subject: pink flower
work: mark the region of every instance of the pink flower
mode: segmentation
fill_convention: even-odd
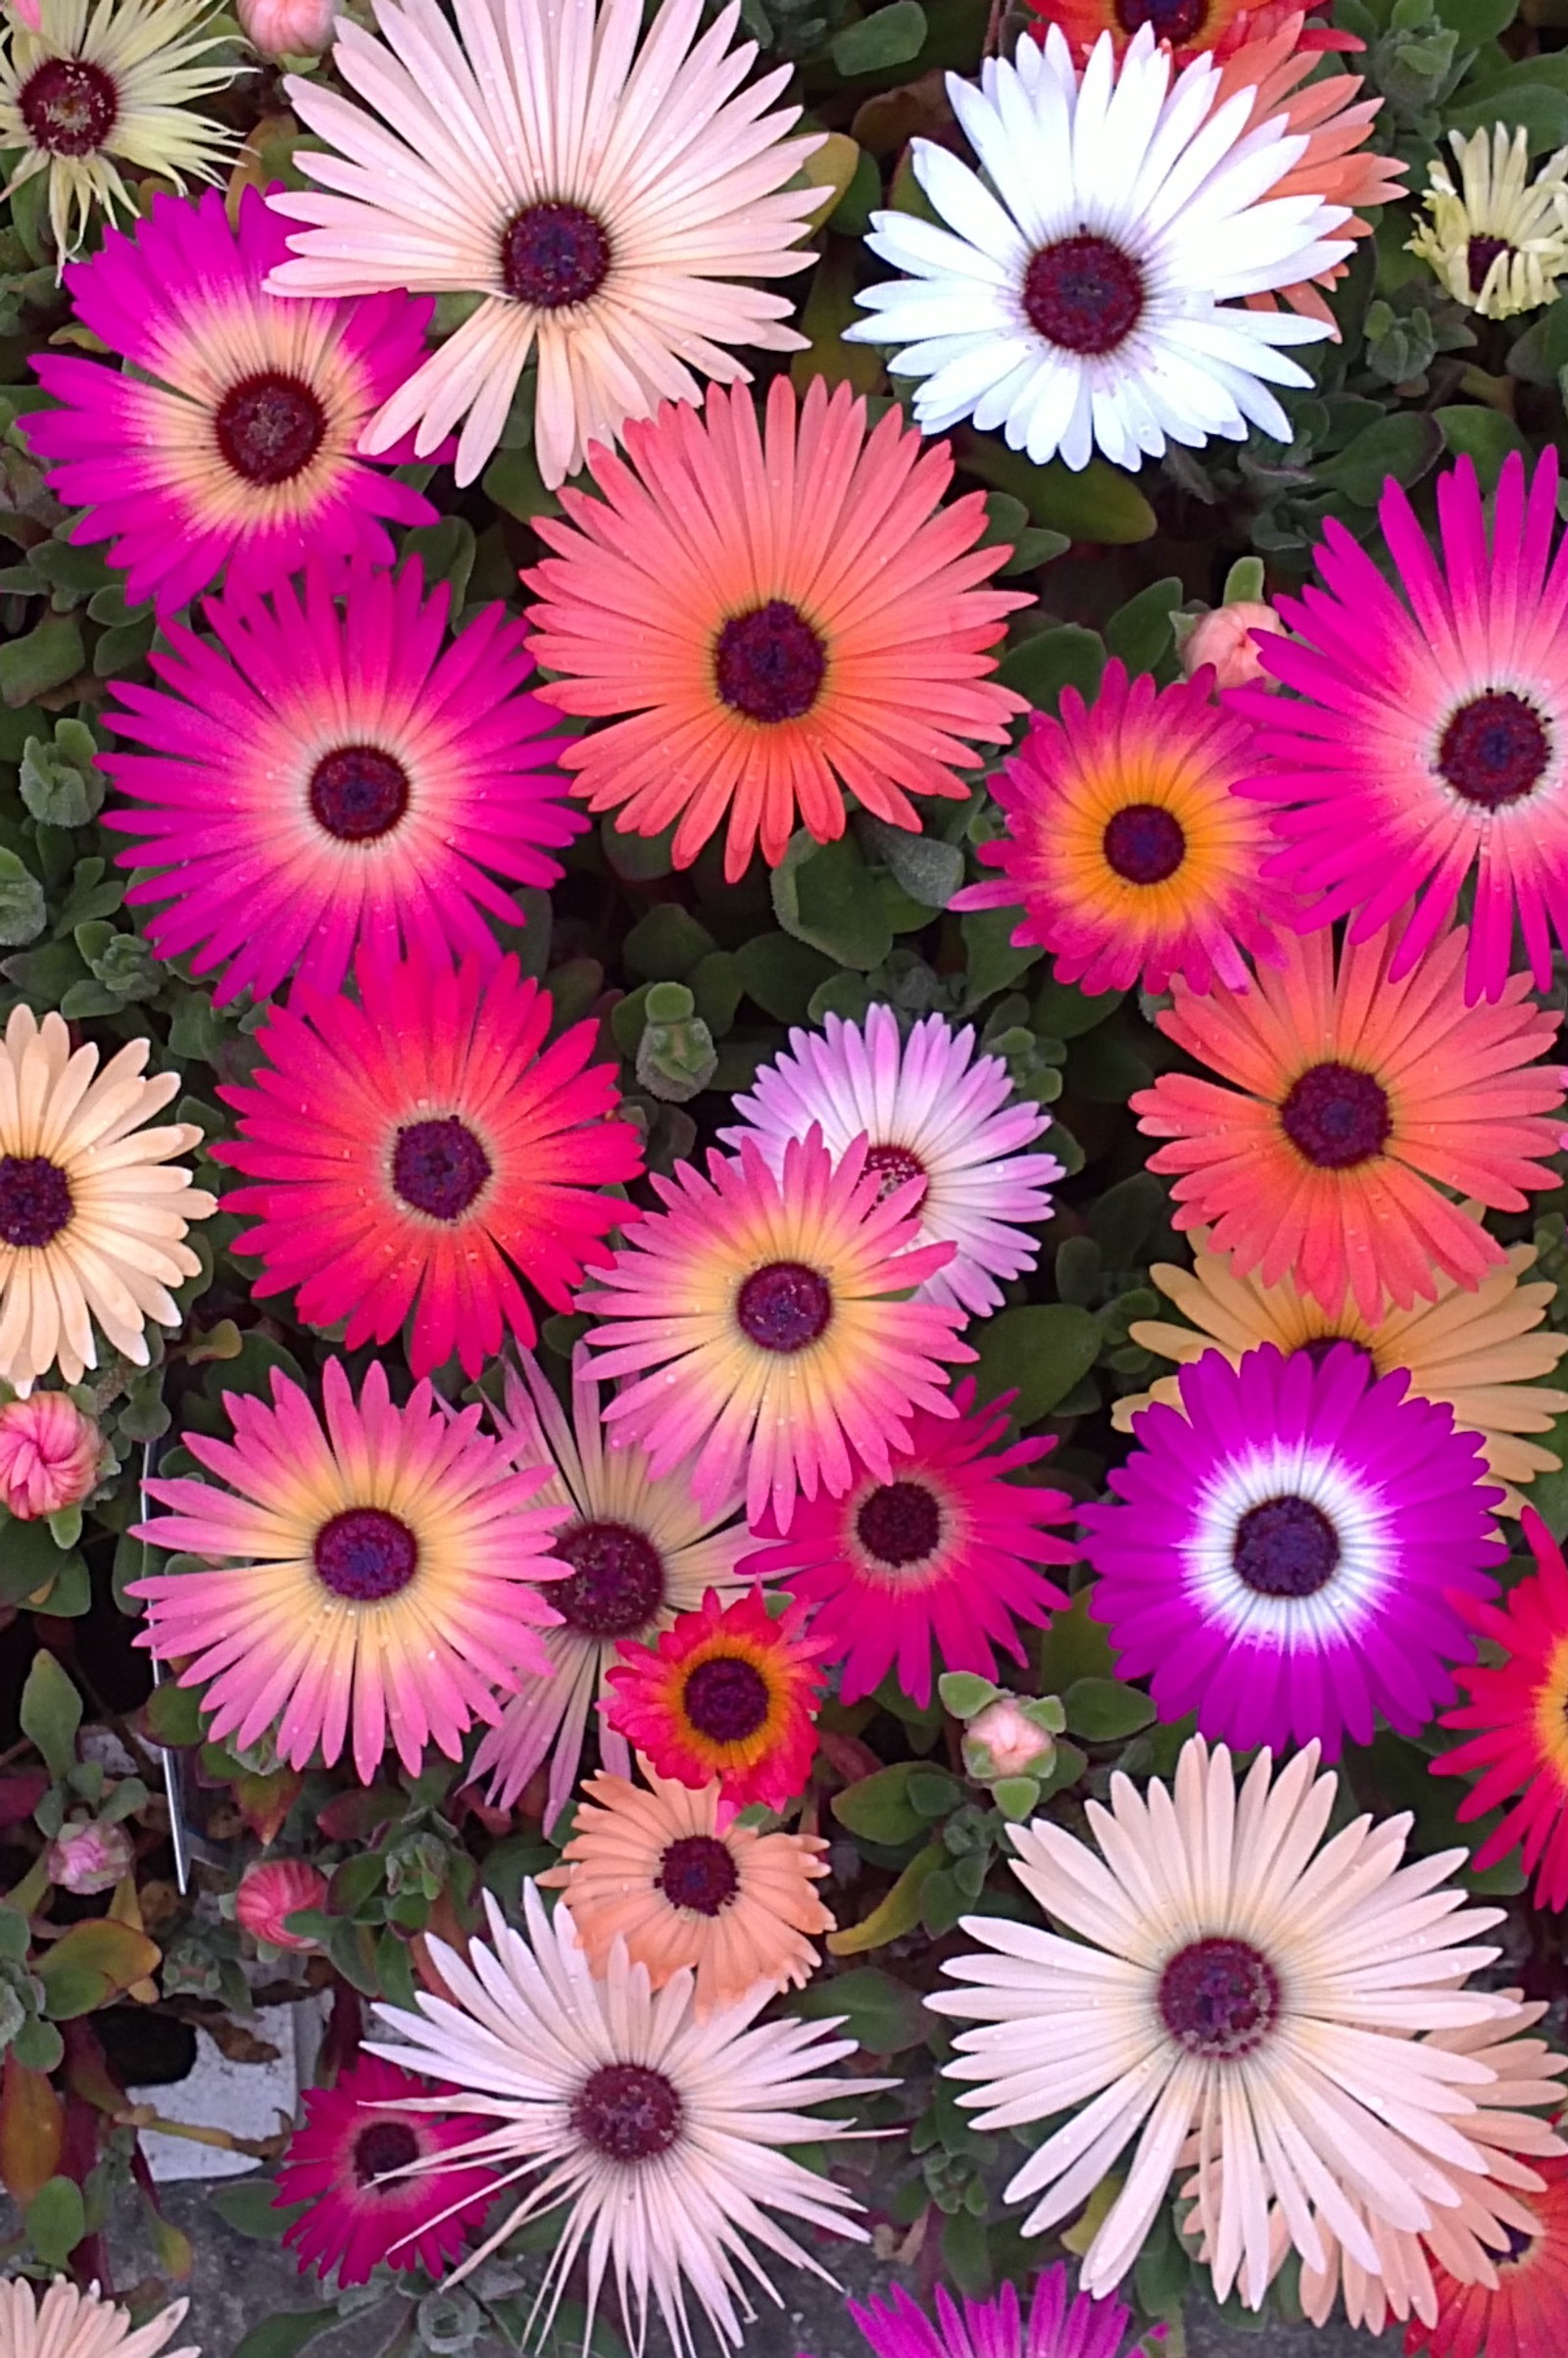
[[[40,28],[41,18],[40,14],[41,0],[9,0],[9,5],[13,14],[23,25],[35,31]]]
[[[1005,1695],[986,1706],[966,1727],[963,1743],[964,1759],[970,1773],[989,1781],[1025,1775],[1050,1768],[1054,1752],[1054,1735],[1032,1714],[1026,1701]]]
[[[244,33],[262,55],[273,61],[288,56],[317,56],[332,41],[338,0],[237,0],[236,13]]]
[[[51,1884],[74,1895],[87,1896],[110,1891],[131,1870],[134,1856],[132,1841],[122,1824],[90,1822],[68,1823],[47,1849],[46,1870]]]
[[[244,1874],[235,1896],[235,1914],[238,1922],[257,1939],[282,1949],[305,1952],[317,1950],[318,1942],[286,1930],[286,1918],[295,1912],[319,1907],[328,1891],[326,1878],[315,1867],[301,1859],[259,1860]]]
[[[451,2093],[367,2054],[329,2088],[311,2088],[304,2093],[305,2121],[292,2137],[279,2174],[274,2208],[306,2207],[287,2229],[283,2240],[298,2253],[300,2269],[324,2277],[336,2269],[338,2288],[364,2284],[378,2264],[406,2272],[421,2267],[436,2278],[462,2253],[466,2229],[483,2218],[496,2181],[483,2167],[440,2167],[440,2154],[471,2139],[475,2125],[470,2113],[444,2118],[422,2109],[434,2093]],[[395,2176],[416,2162],[422,2167],[407,2176]]]
[[[1254,685],[1277,692],[1281,683],[1268,675],[1252,633],[1283,634],[1285,626],[1273,608],[1266,603],[1247,601],[1222,606],[1202,615],[1188,634],[1179,654],[1184,674],[1189,680],[1205,664],[1214,666],[1216,691]]]
[[[40,1392],[0,1406],[0,1502],[14,1518],[32,1521],[79,1503],[95,1489],[104,1452],[103,1439],[94,1423],[62,1392]]]

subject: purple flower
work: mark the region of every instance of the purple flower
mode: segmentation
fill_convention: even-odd
[[[1016,2287],[1008,2283],[995,2299],[956,2303],[940,2285],[935,2294],[937,2317],[934,2324],[905,2289],[896,2288],[887,2303],[849,2304],[849,2312],[877,2358],[1117,2358],[1132,2319],[1126,2306],[1114,2296],[1098,2300],[1071,2290],[1066,2267],[1060,2262],[1038,2276],[1027,2322],[1023,2321]],[[1164,2338],[1164,2327],[1153,2328],[1150,2343]]]

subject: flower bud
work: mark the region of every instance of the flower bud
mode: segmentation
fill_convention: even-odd
[[[1251,632],[1283,634],[1285,625],[1267,603],[1247,601],[1223,606],[1199,616],[1187,635],[1179,653],[1183,671],[1190,680],[1203,665],[1213,665],[1216,690],[1258,684],[1273,690],[1280,683],[1265,671]]]
[[[48,1391],[0,1405],[0,1502],[16,1519],[35,1520],[81,1503],[95,1488],[104,1454],[102,1435],[65,1393]]]
[[[50,1883],[72,1894],[83,1896],[101,1893],[114,1889],[132,1868],[134,1857],[133,1843],[127,1831],[122,1823],[69,1822],[50,1844],[45,1864]]]
[[[288,56],[307,57],[320,54],[331,43],[338,0],[237,0],[236,11],[241,27],[255,48],[267,59],[275,60]]]
[[[962,1747],[967,1774],[981,1782],[1048,1773],[1054,1756],[1054,1733],[1047,1721],[1056,1719],[1059,1731],[1060,1707],[1054,1698],[1045,1698],[1045,1704],[1004,1695],[988,1705],[966,1726]]]
[[[317,1868],[300,1859],[258,1861],[245,1872],[235,1897],[235,1919],[256,1938],[277,1948],[302,1952],[316,1951],[319,1943],[286,1930],[285,1919],[294,1912],[320,1907],[327,1893],[327,1880]]]

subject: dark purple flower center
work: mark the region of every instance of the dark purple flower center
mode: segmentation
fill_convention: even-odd
[[[1279,1982],[1267,1959],[1248,1942],[1223,1937],[1198,1940],[1174,1955],[1163,1968],[1158,1990],[1158,2009],[1169,2036],[1188,2053],[1210,2059],[1237,2059],[1254,2050],[1267,2038],[1279,2011]]]
[[[677,1839],[664,1850],[657,1882],[661,1891],[673,1907],[714,1918],[735,1898],[740,1880],[734,1857],[726,1844],[715,1837],[703,1835]]]
[[[1349,1169],[1381,1154],[1393,1127],[1388,1096],[1376,1078],[1362,1070],[1332,1060],[1309,1067],[1293,1085],[1280,1109],[1280,1119],[1287,1137],[1308,1162],[1327,1170]]]
[[[724,622],[717,639],[714,656],[717,692],[723,704],[757,722],[775,723],[799,718],[813,708],[826,670],[826,651],[822,639],[792,604],[776,599]]]
[[[827,1281],[817,1272],[803,1263],[787,1261],[768,1264],[743,1281],[736,1302],[736,1319],[746,1336],[762,1350],[789,1354],[807,1348],[826,1330],[832,1315],[832,1293]]]
[[[121,114],[119,92],[114,79],[98,66],[74,58],[50,58],[38,66],[18,94],[19,111],[35,145],[65,158],[82,158],[101,148]]]
[[[754,1663],[741,1657],[717,1655],[703,1660],[686,1677],[681,1700],[687,1719],[698,1734],[715,1744],[732,1744],[746,1742],[760,1732],[769,1717],[770,1697],[767,1683]]]
[[[857,1535],[868,1553],[895,1570],[927,1559],[937,1547],[943,1526],[940,1508],[934,1494],[925,1485],[906,1480],[880,1486],[866,1496],[856,1516]]]
[[[1350,1338],[1332,1335],[1325,1335],[1311,1339],[1298,1347],[1290,1356],[1305,1355],[1314,1369],[1321,1368],[1332,1351],[1338,1350],[1353,1351],[1369,1368],[1373,1365],[1372,1356],[1364,1345]]]
[[[390,832],[406,814],[411,797],[408,774],[397,758],[370,745],[355,744],[334,750],[317,764],[308,790],[312,813],[324,831],[342,842],[371,841]]]
[[[549,201],[527,207],[514,218],[502,239],[501,268],[505,290],[517,301],[548,312],[582,303],[596,293],[610,271],[612,251],[605,227],[593,214],[572,203]]]
[[[0,1158],[0,1240],[12,1248],[43,1249],[70,1224],[74,1214],[74,1200],[69,1178],[59,1165],[46,1156],[20,1157],[8,1154]]]
[[[1493,264],[1501,255],[1511,255],[1515,250],[1508,240],[1492,236],[1472,235],[1467,244],[1467,271],[1470,290],[1473,295],[1480,296]]]
[[[1265,1500],[1244,1513],[1238,1522],[1233,1547],[1233,1564],[1239,1578],[1256,1594],[1275,1598],[1302,1598],[1317,1594],[1333,1577],[1340,1560],[1340,1543],[1332,1522],[1313,1501],[1290,1495]]]
[[[1209,14],[1208,0],[1116,0],[1115,13],[1118,24],[1131,36],[1148,24],[1153,26],[1156,38],[1173,44],[1190,42],[1203,30]]]
[[[248,482],[265,488],[279,485],[299,475],[315,458],[326,433],[326,412],[315,391],[300,379],[280,370],[263,370],[239,382],[225,395],[216,414],[215,430],[220,451],[234,472]]]
[[[404,2168],[419,2157],[419,2140],[408,2123],[395,2121],[378,2121],[363,2129],[355,2138],[352,2153],[352,2168],[357,2185],[362,2189],[370,2188],[374,2180],[390,2172]],[[373,2189],[382,2195],[394,2191],[389,2186]]]
[[[662,2073],[633,2064],[605,2065],[591,2075],[571,2105],[571,2126],[577,2137],[605,2158],[624,2166],[651,2160],[667,2151],[680,2134],[684,2110],[679,2092]]]
[[[1437,765],[1446,782],[1465,801],[1490,811],[1527,797],[1538,786],[1550,763],[1550,741],[1541,716],[1528,701],[1511,691],[1493,691],[1478,697],[1457,709],[1447,723],[1438,753]]]
[[[1101,356],[1117,348],[1133,330],[1143,313],[1145,298],[1144,275],[1136,263],[1109,240],[1088,233],[1066,238],[1038,252],[1027,267],[1022,293],[1023,308],[1031,324],[1044,339],[1061,349],[1086,356]]]
[[[1186,833],[1171,811],[1152,803],[1126,805],[1113,813],[1103,831],[1102,848],[1106,862],[1117,876],[1142,887],[1165,882],[1181,865],[1186,852]]]
[[[884,1200],[899,1187],[916,1179],[924,1181],[927,1175],[924,1164],[911,1151],[901,1145],[886,1143],[872,1146],[867,1151],[864,1167],[865,1171],[881,1175],[878,1201]]]
[[[1511,2225],[1504,2224],[1504,2231],[1507,2240],[1505,2250],[1501,2256],[1504,2262],[1516,2264],[1533,2250],[1537,2237]]]
[[[424,1215],[442,1222],[455,1222],[469,1208],[491,1176],[492,1165],[481,1142],[465,1123],[453,1116],[416,1122],[398,1130],[392,1156],[392,1186],[401,1200]]]
[[[315,1568],[320,1581],[334,1595],[358,1603],[376,1602],[403,1591],[415,1577],[419,1557],[418,1544],[412,1530],[398,1517],[380,1508],[346,1509],[328,1521],[317,1535],[314,1547]]]
[[[548,1599],[574,1631],[598,1641],[615,1641],[643,1632],[665,1600],[665,1572],[660,1552],[640,1531],[614,1521],[580,1521],[551,1541],[551,1551],[573,1566],[570,1577],[549,1585]]]

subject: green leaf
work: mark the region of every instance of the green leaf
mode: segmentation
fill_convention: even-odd
[[[945,2219],[942,2235],[942,2257],[944,2266],[961,2292],[970,2299],[979,2299],[989,2291],[992,2282],[988,2233],[984,2220],[964,2208]]]
[[[540,515],[556,516],[564,513],[559,496],[545,486],[531,446],[501,452],[486,468],[481,484],[482,493],[493,505],[512,516],[526,521]]]
[[[998,1779],[991,1788],[993,1798],[1005,1817],[1017,1821],[1028,1817],[1039,1804],[1042,1788],[1040,1778],[1023,1775]]]
[[[20,1604],[41,1588],[59,1568],[60,1554],[46,1521],[18,1521],[9,1518],[0,1523],[0,1603]]]
[[[78,1692],[52,1652],[42,1648],[35,1656],[22,1695],[19,1716],[22,1729],[41,1753],[54,1781],[63,1783],[75,1759],[75,1740],[84,1709]]]
[[[1111,1678],[1092,1676],[1076,1680],[1062,1695],[1067,1728],[1075,1736],[1096,1743],[1118,1742],[1150,1725],[1157,1715],[1152,1699],[1140,1690]]]
[[[29,1949],[30,1936],[27,1918],[22,1911],[0,1902],[0,1962],[20,1963],[25,1960]]]
[[[1037,1036],[1068,1042],[1096,1028],[1121,1005],[1126,993],[1117,991],[1089,995],[1076,986],[1051,979],[1041,985],[1030,1012],[1030,1025]]]
[[[945,1709],[956,1718],[965,1720],[975,1716],[996,1698],[998,1690],[992,1681],[975,1673],[945,1671],[939,1677],[939,1693]]]
[[[942,1842],[932,1842],[905,1869],[883,1899],[858,1924],[840,1929],[826,1937],[826,1947],[835,1956],[853,1955],[881,1946],[913,1930],[921,1920],[923,1888],[932,1875],[942,1868],[948,1855]]]
[[[654,836],[645,836],[617,829],[608,814],[601,823],[601,844],[612,870],[625,882],[643,882],[661,879],[672,873],[671,849],[674,825]]]
[[[142,1718],[149,1738],[162,1747],[172,1749],[195,1747],[205,1740],[201,1715],[202,1692],[166,1682],[152,1692],[142,1709]]]
[[[1159,1179],[1150,1171],[1135,1172],[1106,1190],[1089,1211],[1089,1232],[1100,1248],[1103,1262],[1112,1270],[1132,1269],[1164,1212],[1166,1197]]]
[[[1532,57],[1490,80],[1480,94],[1451,100],[1444,110],[1446,125],[1466,135],[1499,123],[1510,128],[1524,126],[1532,157],[1568,143],[1568,94],[1548,82],[1541,69],[1549,66],[1549,59]]]
[[[334,2305],[275,2315],[252,2329],[233,2352],[233,2358],[292,2358],[338,2321],[338,2311]]]
[[[851,1833],[878,1844],[895,1847],[917,1838],[924,1831],[925,1819],[908,1798],[909,1780],[918,1772],[919,1763],[900,1762],[877,1771],[834,1795],[829,1806],[835,1819]]]
[[[840,966],[865,971],[882,964],[892,947],[893,934],[857,845],[850,837],[816,847],[803,833],[794,839],[784,860],[771,874],[772,902],[778,921],[787,933],[819,951]]]
[[[983,1000],[1011,983],[1037,961],[1042,954],[1037,946],[1014,943],[1012,937],[1021,920],[1020,911],[1009,909],[991,909],[963,913],[959,929],[965,951],[966,978],[964,1012],[972,1012]]]
[[[1131,476],[1098,459],[1081,470],[1072,470],[1059,462],[1037,467],[1024,454],[1010,451],[998,439],[961,426],[953,438],[959,466],[970,475],[1022,501],[1034,524],[1065,533],[1069,540],[1117,545],[1145,541],[1158,529],[1154,511]]]
[[[1000,682],[1025,697],[1034,708],[1054,712],[1063,687],[1071,686],[1091,702],[1099,687],[1105,662],[1105,646],[1097,633],[1076,623],[1065,623],[1023,639],[1008,649],[997,669]]]
[[[24,705],[72,679],[85,664],[85,650],[79,626],[73,615],[48,614],[29,634],[0,646],[0,701],[10,708]]]
[[[925,44],[928,21],[918,0],[892,0],[892,4],[877,10],[845,28],[832,42],[831,55],[836,72],[847,76],[878,72],[914,61]]]
[[[1089,1678],[1109,1678],[1114,1660],[1107,1630],[1092,1617],[1093,1587],[1078,1592],[1068,1612],[1055,1614],[1036,1649],[1037,1682],[1042,1693],[1061,1695],[1073,1682]]]
[[[53,2023],[39,2017],[31,2017],[17,2034],[12,2043],[12,2050],[18,2062],[34,2071],[51,2073],[58,2069],[64,2054],[64,2039]]]
[[[1512,419],[1493,408],[1468,403],[1439,410],[1434,414],[1443,430],[1447,451],[1453,457],[1469,456],[1475,465],[1482,491],[1488,494],[1494,486],[1506,457],[1517,451],[1528,458],[1531,446]]]
[[[964,862],[961,848],[936,837],[896,827],[868,815],[862,822],[876,852],[900,889],[924,911],[945,909],[963,882]]]
[[[865,2050],[876,2055],[892,2055],[923,2043],[930,2024],[917,1992],[903,1982],[875,1967],[861,1966],[829,1978],[820,1976],[795,1999],[792,2012],[810,2020],[844,2016],[848,2031]]]
[[[7,848],[0,848],[0,947],[20,947],[37,939],[47,921],[47,907],[42,885],[19,856]],[[21,977],[12,976],[22,988]],[[14,961],[7,960],[8,973]]]
[[[1436,13],[1440,20],[1456,30],[1465,46],[1477,46],[1494,39],[1513,23],[1517,13],[1517,0],[1436,0]]]
[[[277,2184],[270,2178],[236,2179],[212,2189],[207,2200],[230,2228],[249,2240],[278,2243],[292,2222],[302,2216],[308,2205],[273,2207]]]
[[[1101,1324],[1089,1311],[1073,1303],[1028,1304],[1005,1309],[977,1328],[978,1360],[972,1370],[981,1400],[990,1399],[1005,1391],[1017,1390],[1018,1398],[1012,1412],[1019,1426],[1029,1427],[1051,1412],[1096,1362],[1101,1343]]]
[[[1169,653],[1173,644],[1172,615],[1185,594],[1185,585],[1179,577],[1165,577],[1146,587],[1117,611],[1104,625],[1104,643],[1110,654],[1120,659],[1130,672],[1152,671]]]
[[[690,912],[675,902],[656,904],[631,929],[622,946],[627,972],[639,981],[657,982],[683,981],[700,960],[717,948],[712,936]]]
[[[1390,476],[1405,487],[1427,472],[1440,457],[1444,447],[1443,430],[1435,418],[1419,413],[1405,412],[1390,416],[1360,431],[1339,454],[1318,464],[1315,481],[1324,488],[1340,492],[1360,507],[1375,509]]]
[[[768,932],[744,944],[735,952],[735,964],[746,996],[766,1014],[779,1023],[798,1024],[806,1022],[812,994],[836,972],[832,960],[804,942],[779,932]]]
[[[39,2260],[52,2269],[65,2269],[71,2254],[86,2234],[86,2217],[81,2189],[73,2179],[57,2175],[45,2184],[27,2206],[24,2217],[26,2235]]]

